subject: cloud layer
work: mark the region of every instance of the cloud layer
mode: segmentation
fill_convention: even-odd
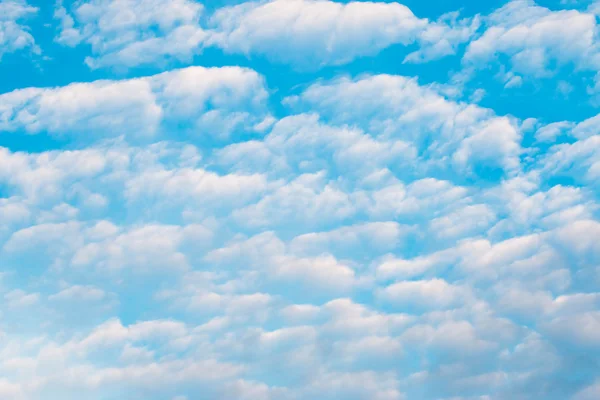
[[[215,399],[282,400],[405,400],[595,399],[599,393],[600,315],[600,139],[594,101],[596,65],[596,5],[546,8],[527,1],[512,1],[496,10],[474,13],[469,2],[461,13],[438,9],[419,15],[398,2],[337,2],[325,0],[224,1],[211,4],[188,0],[63,1],[39,10],[19,1],[0,2],[0,55],[12,63],[41,42],[49,58],[69,54],[68,77],[41,69],[31,82],[0,95],[0,398],[10,400],[96,399],[201,400]],[[505,96],[523,96],[540,107],[503,107]],[[564,95],[568,95],[587,105],[569,114]],[[45,29],[55,29],[54,43],[39,40]],[[26,26],[38,14],[42,22]],[[505,89],[496,94],[497,79]]]

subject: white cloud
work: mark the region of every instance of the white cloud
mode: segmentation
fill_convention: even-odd
[[[220,138],[228,137],[230,133],[243,128],[250,130],[265,118],[267,94],[262,77],[252,70],[236,67],[210,68],[190,67],[185,69],[175,70],[144,78],[110,81],[106,80],[87,83],[76,83],[63,87],[42,89],[36,88],[23,89],[0,95],[0,128],[5,131],[24,131],[30,134],[46,132],[54,136],[67,136],[89,142],[102,137],[115,137],[123,135],[134,140],[148,139],[157,136],[163,127],[168,131],[169,124],[188,126],[190,133]]]
[[[27,293],[20,289],[16,289],[9,292],[4,295],[4,299],[10,308],[21,308],[28,307],[34,305],[39,301],[40,297],[39,293]]]
[[[211,37],[211,41],[216,43],[226,51],[262,54],[277,61],[294,64],[301,67],[313,67],[328,64],[343,64],[359,56],[375,54],[382,49],[394,43],[409,44],[415,40],[420,30],[427,26],[427,21],[418,18],[406,7],[398,3],[370,3],[354,2],[343,4],[330,1],[298,0],[276,0],[268,2],[251,2],[218,10],[211,18],[211,24],[217,32]]]
[[[454,247],[409,259],[395,258],[383,259],[377,268],[377,274],[380,279],[386,280],[392,278],[413,278],[423,276],[437,276],[452,267],[455,277],[461,277],[470,281],[494,281],[500,279],[512,279],[529,282],[530,287],[557,288],[563,290],[570,285],[569,273],[565,268],[569,265],[568,261],[586,264],[597,260],[600,255],[593,245],[599,226],[595,221],[586,219],[571,221],[552,230],[541,233],[522,236],[512,236],[506,240],[495,242],[485,239],[470,239],[461,241]],[[558,283],[551,279],[555,273]],[[588,236],[583,232],[589,232]]]
[[[401,138],[415,147],[420,160],[425,161],[423,169],[448,168],[448,159],[454,168],[462,173],[486,175],[479,170],[502,170],[508,173],[515,173],[521,167],[519,162],[521,134],[514,121],[507,117],[498,117],[490,110],[474,105],[452,101],[443,96],[431,87],[420,86],[415,79],[390,75],[376,75],[356,79],[344,78],[313,84],[298,96],[290,97],[285,102],[296,108],[318,109],[322,116],[333,123],[357,125],[378,138]]]
[[[373,190],[364,192],[364,205],[371,217],[378,218],[388,218],[393,219],[402,218],[402,220],[421,222],[423,218],[428,218],[432,216],[442,215],[450,209],[469,201],[467,188],[454,186],[451,182],[429,178],[413,181],[408,186],[397,181]]]
[[[412,278],[420,276],[434,268],[445,267],[449,264],[455,262],[455,252],[451,249],[424,256],[420,256],[410,260],[392,257],[386,257],[377,267],[376,272],[378,279],[385,280],[392,278]]]
[[[355,273],[353,269],[339,262],[332,256],[320,256],[315,258],[297,258],[283,257],[272,260],[277,266],[274,271],[274,278],[290,282],[301,282],[307,286],[319,290],[349,291],[356,283],[355,278]]]
[[[241,224],[246,226],[255,227],[281,226],[281,224],[288,224],[292,221],[298,224],[313,224],[319,221],[325,224],[330,221],[339,221],[353,214],[355,209],[351,196],[328,182],[323,171],[315,174],[304,174],[299,176],[291,182],[281,186],[272,192],[264,196],[255,204],[236,210],[232,214],[233,218]]]
[[[488,229],[497,218],[493,210],[485,204],[479,205],[470,205],[444,216],[436,218],[431,221],[429,229],[437,236],[441,238],[457,238],[475,235]]]
[[[16,188],[18,193],[34,201],[44,199],[49,202],[53,199],[60,198],[67,184],[96,177],[106,169],[114,166],[118,161],[114,152],[105,153],[101,151],[89,149],[89,150],[47,152],[39,154],[32,154],[20,152],[12,154],[7,148],[0,148],[0,181]]]
[[[459,19],[459,12],[451,12],[441,16],[438,21],[429,23],[427,26],[419,35],[418,41],[420,49],[406,56],[403,62],[419,63],[431,61],[446,56],[456,54],[458,46],[467,42],[474,37],[480,26],[480,19],[478,15],[472,18]]]
[[[401,309],[410,310],[414,307],[420,308],[446,308],[459,305],[466,300],[467,295],[464,289],[450,284],[441,279],[435,279],[424,281],[404,281],[396,283],[386,287],[380,291],[379,296],[381,299]]]
[[[89,223],[71,221],[64,223],[49,223],[36,225],[16,231],[8,239],[2,249],[2,254],[14,257],[19,254],[22,262],[28,259],[42,267],[52,267],[61,270],[65,268],[74,268],[79,271],[88,271],[89,275],[99,274],[106,277],[113,277],[125,268],[141,274],[184,271],[190,267],[188,257],[194,257],[204,248],[210,247],[213,235],[210,230],[200,225],[190,225],[184,226],[149,224],[124,228],[115,226],[104,221]],[[51,296],[51,300],[68,299],[73,296],[83,298],[103,296],[102,292],[90,287],[76,286]],[[42,260],[34,258],[42,255]]]
[[[327,168],[329,163],[348,170],[348,177],[353,176],[359,177],[392,162],[408,166],[416,159],[415,149],[411,145],[401,140],[379,140],[358,129],[324,124],[317,114],[301,114],[283,118],[275,123],[267,136],[261,141],[256,140],[232,144],[216,153],[217,162],[244,170],[258,170],[272,173],[288,174],[298,171],[310,173]]]
[[[93,397],[101,397],[106,389],[119,391],[126,387],[129,393],[141,393],[150,387],[155,392],[167,396],[178,388],[193,386],[198,390],[212,391],[226,382],[237,379],[243,368],[235,364],[217,361],[209,355],[172,359],[162,359],[160,354],[177,354],[176,343],[191,333],[185,324],[170,320],[150,320],[124,326],[119,320],[110,320],[83,336],[54,341],[47,338],[20,342],[22,353],[15,354],[10,345],[1,349],[4,356],[0,368],[10,379],[0,383],[1,387],[10,394],[22,394],[24,399],[57,394],[73,398],[83,391]],[[148,353],[152,359],[131,359],[121,358],[122,353],[141,343],[154,347],[157,351]],[[108,364],[94,364],[100,354]]]
[[[188,261],[181,248],[185,245],[186,241],[197,242],[197,246],[207,246],[212,238],[212,232],[201,226],[190,225],[185,227],[158,225],[148,225],[140,227],[135,227],[126,232],[121,232],[113,236],[100,241],[90,241],[75,252],[71,261],[74,267],[92,266],[108,272],[115,269],[132,268],[141,272],[146,272],[166,270],[183,270],[188,268]]]
[[[128,180],[125,184],[125,195],[131,202],[144,201],[150,196],[156,198],[157,202],[153,206],[160,206],[161,200],[167,203],[167,205],[180,204],[186,205],[192,198],[197,202],[193,205],[200,209],[211,206],[216,208],[228,205],[232,206],[245,204],[257,198],[266,191],[269,185],[265,177],[260,174],[247,175],[235,174],[219,175],[213,172],[197,168],[182,168],[172,170],[156,169],[142,172]]]
[[[200,3],[189,0],[170,2],[163,0],[124,0],[113,2],[106,0],[95,0],[85,3],[76,3],[66,7],[60,3],[55,12],[55,18],[60,21],[61,29],[55,41],[72,47],[83,42],[91,46],[92,55],[85,60],[90,68],[128,68],[155,64],[164,65],[173,60],[189,62],[206,47],[218,47],[227,53],[260,54],[274,61],[292,64],[299,69],[316,69],[321,66],[345,64],[361,56],[371,56],[394,44],[407,45],[415,44],[420,48],[405,59],[409,62],[424,62],[456,53],[458,46],[472,38],[479,25],[479,18],[459,20],[458,13],[447,13],[434,22],[416,17],[409,8],[399,3],[371,2],[350,2],[345,4],[332,1],[314,0],[284,0],[256,1],[218,8],[213,14],[203,18],[203,7]]]
[[[21,389],[20,385],[12,383],[8,380],[4,379],[0,379],[0,395],[4,398],[12,400],[18,400],[25,399],[23,392]]]
[[[401,245],[401,241],[408,232],[409,228],[394,222],[372,222],[348,226],[324,232],[318,232],[302,234],[294,238],[290,243],[290,249],[296,253],[310,254],[317,255],[328,251],[337,254],[351,254],[355,251],[362,249],[370,254],[388,251],[396,248]]]
[[[161,142],[141,147],[131,147],[119,140],[79,150],[67,151],[51,151],[34,154],[20,152],[14,153],[0,147],[0,182],[13,196],[0,210],[9,210],[13,213],[9,219],[5,219],[4,229],[20,227],[27,221],[33,221],[38,224],[68,221],[76,217],[83,220],[101,215],[112,210],[126,209],[133,214],[154,212],[163,217],[159,220],[172,223],[173,219],[200,222],[218,215],[227,215],[235,209],[256,202],[261,196],[280,186],[277,182],[271,182],[261,174],[221,174],[199,167],[201,160],[196,147],[169,142]]]
[[[166,2],[162,0],[94,0],[84,3],[78,2],[65,9],[60,1],[54,16],[61,21],[61,29],[56,41],[64,45],[73,46],[83,42],[92,46],[92,56],[87,58],[86,62],[91,68],[112,67],[131,67],[177,60],[190,60],[194,55],[202,50],[202,44],[207,35],[199,25],[199,21],[203,8],[202,4],[188,0],[178,0]]]
[[[256,269],[264,274],[266,279],[273,282],[290,283],[295,282],[317,293],[326,293],[330,296],[352,290],[359,282],[355,272],[351,267],[339,261],[334,257],[328,254],[323,254],[313,257],[305,257],[293,254],[286,244],[279,239],[271,232],[264,232],[248,239],[231,243],[222,248],[214,250],[207,254],[206,260],[217,265],[229,265],[238,263],[242,260],[250,270]]]
[[[107,293],[101,289],[93,286],[88,286],[74,285],[66,288],[52,295],[48,296],[48,299],[52,301],[102,301],[107,297]]]
[[[45,398],[102,398],[124,391],[135,398],[189,400],[200,392],[208,398],[279,400],[350,400],[546,398],[593,394],[598,325],[600,262],[597,187],[599,172],[596,116],[581,122],[563,121],[545,126],[532,119],[523,121],[456,99],[450,85],[420,85],[416,79],[387,75],[315,81],[271,115],[265,79],[251,69],[192,67],[143,78],[90,82],[55,88],[31,88],[0,95],[0,128],[4,135],[41,134],[65,140],[67,149],[29,153],[0,147],[0,301],[0,394],[22,400]],[[102,1],[66,3],[56,12],[64,18],[61,41],[89,44],[97,67],[146,65],[201,50],[200,35],[176,49],[152,48],[138,58],[137,50],[168,43],[182,27],[218,38],[227,50],[309,68],[346,62],[404,41],[417,50],[407,61],[421,62],[454,52],[475,34],[479,18],[461,20],[455,12],[432,22],[418,19],[398,3],[338,2],[309,0],[261,1],[217,11],[232,27],[215,17],[211,32],[200,29],[200,3],[132,0]],[[577,373],[589,378],[562,387],[561,377],[573,372],[573,350],[592,355],[577,359]],[[545,18],[544,9],[514,5],[517,21]],[[526,82],[527,74],[504,68],[499,75],[508,86]],[[398,9],[416,26],[385,24],[398,22]],[[364,29],[347,34],[349,24]]]
[[[592,188],[597,188],[600,176],[600,138],[597,134],[585,139],[580,140],[572,144],[562,144],[554,146],[543,156],[540,163],[543,174],[548,177],[569,177],[575,181],[588,185]]]
[[[458,20],[458,13],[447,13],[434,22],[416,17],[407,7],[399,3],[369,2],[359,2],[339,3],[331,1],[299,0],[273,0],[266,2],[247,2],[240,5],[217,10],[210,20],[210,25],[214,29],[208,42],[219,46],[227,52],[238,52],[250,55],[256,54],[263,55],[273,61],[292,64],[301,69],[315,69],[321,66],[343,64],[360,57],[373,55],[387,47],[396,44],[407,46],[415,43],[420,47],[405,58],[405,62],[423,62],[455,54],[458,46],[472,38],[479,25],[479,18]]]
[[[11,232],[16,227],[22,226],[30,220],[31,216],[31,212],[28,205],[24,204],[20,198],[14,196],[9,198],[0,199],[0,227],[0,237]]]
[[[552,142],[559,136],[565,132],[565,130],[572,128],[573,124],[567,121],[563,121],[559,122],[553,123],[543,126],[537,130],[535,136],[537,141],[548,142]]]
[[[573,400],[593,400],[599,397],[600,395],[600,382],[596,382],[578,392],[573,398]]]
[[[449,359],[457,361],[463,360],[467,357],[474,355],[481,357],[482,353],[493,349],[496,343],[480,338],[481,333],[474,325],[467,321],[455,321],[451,320],[443,322],[437,326],[425,325],[417,325],[406,330],[401,337],[401,341],[407,346],[430,346],[432,352],[442,359]]]
[[[597,333],[600,328],[600,313],[597,311],[591,311],[591,312],[562,316],[551,320],[543,325],[542,329],[544,329],[550,334],[575,346],[586,348],[597,349],[600,345],[600,340]]]
[[[306,388],[306,398],[314,398],[318,396],[323,399],[332,400],[341,396],[345,399],[352,400],[402,400],[404,397],[399,388],[399,383],[393,374],[379,374],[369,371],[364,372],[327,373],[320,376]]]
[[[510,61],[505,66],[511,75],[515,74],[534,79],[547,78],[555,75],[560,68],[569,65],[578,70],[598,71],[598,27],[595,15],[586,11],[570,10],[559,10],[555,11],[536,5],[533,0],[513,0],[484,19],[486,29],[483,34],[469,44],[463,58],[463,63],[466,68],[486,68],[492,61],[501,63],[504,56]],[[507,87],[513,86],[516,82],[512,80],[507,83]],[[521,80],[520,76],[514,76],[515,79]]]
[[[80,223],[73,221],[68,221],[70,222],[41,224],[28,227],[17,231],[4,244],[3,251],[18,253],[28,249],[37,248],[39,252],[46,250],[55,256],[60,255],[64,248],[71,249],[75,248],[82,243],[82,239],[80,235]]]
[[[37,14],[38,9],[28,5],[25,0],[2,0],[0,3],[0,59],[6,54],[15,52],[26,49],[30,49],[34,53],[40,53],[40,49],[36,44],[34,38],[31,34],[29,28],[23,24],[22,20],[33,17]]]
[[[519,233],[525,234],[536,227],[548,229],[566,225],[578,220],[590,219],[596,206],[588,191],[584,189],[568,186],[556,185],[547,190],[539,190],[540,176],[537,172],[531,175],[504,181],[500,186],[489,190],[486,194],[488,201],[494,203],[497,213],[507,215],[504,219],[500,221],[489,231],[489,235],[494,238],[502,238]]]
[[[326,323],[324,327],[325,332],[332,335],[338,335],[344,337],[377,336],[396,335],[413,322],[413,318],[405,314],[379,312],[365,305],[354,302],[350,299],[346,298],[341,298],[330,301],[322,306],[322,312],[330,318]]]

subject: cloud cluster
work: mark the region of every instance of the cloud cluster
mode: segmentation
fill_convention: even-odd
[[[45,133],[59,137],[74,135],[84,140],[91,136],[96,140],[99,136],[110,137],[126,136],[139,139],[150,138],[175,126],[179,128],[177,133],[181,135],[181,128],[190,135],[196,135],[200,132],[215,138],[223,138],[235,132],[261,130],[261,123],[268,117],[265,107],[267,92],[263,78],[254,71],[238,67],[209,68],[191,67],[183,69],[170,71],[149,77],[123,80],[106,80],[87,83],[74,83],[65,87],[51,88],[28,88],[0,95],[0,129],[10,132],[23,131],[29,134]],[[265,114],[261,115],[260,108]]]
[[[415,79],[389,75],[378,75],[359,79],[341,78],[335,81],[313,84],[300,95],[286,100],[295,107],[317,109],[320,113],[336,123],[360,126],[374,136],[410,142],[418,158],[430,161],[432,170],[438,168],[442,159],[444,167],[449,164],[446,160],[451,156],[451,164],[464,173],[477,175],[481,170],[498,169],[510,173],[519,170],[519,162],[521,133],[518,126],[509,117],[498,117],[491,110],[482,108],[476,105],[449,100],[433,88],[420,86]]]
[[[194,0],[180,0],[167,4],[162,0],[125,0],[116,2],[96,0],[88,2],[60,1],[55,11],[55,18],[60,26],[55,41],[66,46],[89,45],[92,51],[85,61],[91,69],[108,68],[122,70],[143,66],[165,66],[175,63],[189,63],[207,48],[216,48],[227,54],[245,55],[251,59],[263,57],[272,62],[287,64],[300,71],[313,71],[322,67],[343,65],[363,57],[372,57],[392,46],[400,47],[398,59],[406,63],[426,63],[448,56],[456,56],[462,60],[462,70],[453,77],[463,83],[492,64],[494,73],[506,88],[518,88],[525,83],[549,78],[565,71],[583,72],[588,92],[597,93],[597,78],[592,77],[599,72],[597,10],[595,3],[586,9],[550,9],[537,4],[532,0],[513,0],[486,15],[461,16],[459,11],[445,13],[434,20],[417,16],[406,6],[397,2],[342,2],[318,0],[281,0],[234,2],[241,4],[206,5]],[[570,93],[574,88],[562,79],[555,89],[564,94]],[[33,44],[33,39],[25,30],[22,37]]]
[[[435,21],[416,17],[409,8],[399,3],[369,2],[350,2],[345,4],[332,1],[310,0],[286,0],[256,1],[218,8],[210,15],[203,16],[204,7],[201,3],[190,0],[179,0],[175,3],[162,0],[130,0],[117,2],[96,0],[88,3],[75,2],[69,5],[60,5],[54,14],[62,26],[56,39],[59,43],[70,46],[86,43],[91,46],[93,56],[87,58],[86,63],[92,69],[109,67],[125,68],[176,61],[188,62],[207,47],[216,47],[227,53],[263,56],[275,62],[289,64],[298,69],[316,69],[321,66],[345,64],[359,57],[372,56],[392,45],[410,46],[415,44],[420,48],[406,57],[407,62],[423,62],[449,55],[455,54],[459,45],[469,40],[479,26],[479,19],[459,19],[456,13],[447,14]]]
[[[34,17],[38,9],[29,5],[23,0],[2,0],[0,3],[0,59],[6,54],[28,49],[35,53],[39,53],[40,49],[36,44],[34,38],[30,32],[30,29],[23,22],[28,18]]]
[[[539,133],[540,142],[522,143],[520,121],[471,104],[450,100],[435,89],[402,76],[380,75],[318,82],[283,100],[288,108],[302,113],[272,120],[264,79],[252,70],[237,68],[208,69],[193,67],[141,79],[95,82],[50,89],[24,89],[2,95],[5,135],[46,133],[63,137],[80,149],[25,153],[1,149],[0,184],[7,196],[2,203],[1,255],[8,275],[3,277],[4,329],[12,341],[3,347],[4,393],[14,399],[34,399],[49,393],[68,398],[83,390],[95,399],[125,388],[142,396],[151,380],[154,395],[192,399],[199,389],[215,398],[231,394],[243,398],[435,398],[472,394],[500,398],[517,395],[551,397],[554,389],[536,384],[563,374],[573,352],[597,352],[596,336],[600,254],[595,243],[600,234],[593,174],[594,119],[560,125],[573,142],[553,144],[545,155],[521,159],[556,136]],[[41,336],[34,328],[16,317],[26,309],[46,319],[50,333],[67,321],[67,333]],[[554,176],[564,176],[566,166],[589,174],[573,173],[583,186],[545,185]],[[561,385],[560,396],[585,396],[595,388],[591,378],[570,389]],[[215,109],[221,122],[208,128],[198,122]],[[74,321],[74,301],[87,306],[87,317]],[[236,137],[225,122],[243,114]],[[591,359],[578,368],[592,378],[596,364]],[[119,311],[130,323],[110,318]],[[42,281],[26,279],[34,271]],[[531,358],[545,365],[534,369]]]
[[[527,77],[555,83],[554,69],[568,64],[593,73],[596,23],[592,9],[552,11],[527,1],[513,1],[488,16],[462,19],[456,12],[425,20],[396,2],[336,2],[325,0],[228,1],[207,7],[193,0],[93,0],[60,2],[54,11],[62,23],[57,40],[61,45],[88,47],[90,68],[150,66],[163,72],[129,71],[125,79],[104,68],[106,79],[43,87],[27,87],[0,94],[0,242],[0,398],[10,400],[137,398],[151,400],[245,399],[252,400],[554,399],[593,400],[599,394],[600,316],[600,143],[598,115],[556,121],[553,111],[524,120],[461,97],[460,88],[392,73],[340,70],[342,65],[398,44],[404,50],[397,63],[425,62],[454,53],[457,66],[472,74],[485,64],[503,68],[513,87]],[[169,68],[174,63],[186,63],[207,45],[247,58],[242,66]],[[4,1],[0,7],[11,20],[21,19],[23,3]],[[320,67],[336,67],[314,77]],[[288,63],[309,74],[280,66]]]
[[[469,43],[461,60],[470,75],[473,69],[483,69],[491,63],[500,65],[497,76],[504,84],[505,88],[512,88],[521,86],[525,80],[532,81],[554,77],[562,71],[586,71],[594,75],[600,70],[598,46],[599,42],[597,19],[593,7],[587,10],[572,9],[552,10],[538,5],[532,0],[514,0],[485,17],[485,31]],[[595,92],[597,83],[588,81],[588,91]]]
[[[166,2],[158,0],[123,0],[119,1],[95,0],[90,2],[75,2],[67,9],[61,0],[55,12],[55,16],[60,22],[61,28],[56,40],[63,45],[74,46],[83,43],[90,45],[94,56],[86,58],[85,62],[91,68],[117,66],[127,68],[149,63],[157,63],[180,59],[189,60],[200,50],[207,35],[198,24],[203,8],[202,4],[188,0],[181,0]]]

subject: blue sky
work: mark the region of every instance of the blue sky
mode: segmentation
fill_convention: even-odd
[[[600,399],[600,133],[600,1],[416,1],[347,2],[322,0],[211,1],[187,0],[0,0],[0,398],[10,400],[221,400],[409,400]]]

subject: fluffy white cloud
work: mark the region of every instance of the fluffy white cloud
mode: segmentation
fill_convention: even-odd
[[[393,284],[381,290],[379,296],[384,300],[392,304],[399,309],[410,310],[415,307],[418,309],[424,308],[446,308],[458,304],[464,300],[465,295],[460,288],[449,284],[443,280],[439,279],[425,281],[404,281]]]
[[[297,171],[309,173],[329,168],[329,163],[333,163],[339,168],[348,169],[348,177],[352,176],[361,177],[392,163],[403,163],[407,166],[414,162],[415,150],[410,144],[402,140],[383,140],[375,138],[359,129],[325,124],[316,113],[289,116],[277,121],[264,139],[235,143],[220,150],[216,155],[217,161],[225,165],[229,165],[237,169],[254,171],[258,170],[272,173],[289,174]]]
[[[211,18],[211,23],[217,32],[210,39],[226,51],[262,54],[277,61],[294,64],[303,67],[311,67],[328,64],[343,64],[359,56],[375,54],[384,48],[394,43],[409,44],[415,41],[420,31],[428,25],[427,20],[419,19],[406,7],[398,3],[372,3],[352,2],[345,4],[328,1],[300,0],[276,0],[267,2],[251,2],[218,10]]]
[[[43,89],[33,88],[23,89],[0,95],[0,129],[7,131],[24,131],[30,134],[46,132],[54,136],[68,136],[89,142],[100,137],[113,137],[124,135],[129,138],[141,140],[156,136],[164,127],[166,131],[171,123],[179,127],[187,126],[191,135],[196,134],[222,138],[239,129],[253,130],[266,116],[266,91],[263,78],[252,70],[236,67],[212,68],[191,67],[172,71],[150,77],[116,81],[99,81],[88,83],[75,83],[64,87]]]
[[[217,47],[228,53],[256,54],[265,56],[271,60],[291,64],[300,69],[316,69],[321,66],[345,64],[361,56],[371,56],[394,44],[407,45],[417,44],[418,49],[406,57],[406,62],[422,62],[457,53],[457,47],[471,38],[479,26],[479,19],[458,19],[458,13],[445,14],[436,21],[416,17],[409,8],[399,3],[371,2],[356,2],[342,3],[318,0],[284,0],[256,1],[218,8],[212,15],[202,18],[204,5],[192,0],[169,2],[162,0],[122,0],[118,1],[95,0],[84,3],[78,2],[65,6],[61,3],[54,14],[62,26],[56,40],[61,44],[73,46],[83,43],[91,45],[92,55],[85,60],[91,68],[111,67],[123,68],[166,63],[173,60],[188,62],[206,47]]]
[[[597,349],[600,345],[598,338],[597,332],[600,327],[600,313],[595,310],[590,312],[564,316],[553,319],[545,324],[544,328],[549,334],[554,335],[560,339],[566,341],[574,346],[588,348]]]
[[[473,174],[482,174],[499,169],[514,174],[519,168],[519,162],[521,134],[514,121],[507,117],[498,117],[492,111],[475,105],[453,101],[446,98],[431,87],[420,86],[415,79],[389,75],[376,75],[357,79],[341,78],[327,82],[313,84],[298,96],[288,98],[287,103],[298,108],[318,109],[321,115],[335,123],[357,125],[381,139],[400,138],[416,147],[418,158],[426,161],[424,169],[434,170],[447,167],[449,159],[456,169]]]
[[[207,206],[218,208],[223,207],[225,201],[229,201],[231,206],[242,205],[255,199],[267,189],[268,183],[265,177],[259,174],[248,175],[230,174],[222,176],[202,169],[183,168],[172,170],[161,169],[143,172],[127,181],[125,188],[125,195],[131,202],[144,201],[151,195],[157,199],[155,206],[161,206],[161,199],[169,205],[176,204],[186,205],[192,198],[197,202],[194,206],[201,209]]]
[[[209,23],[213,29],[208,43],[219,46],[227,52],[237,52],[249,55],[258,54],[277,62],[289,63],[300,69],[315,69],[321,66],[343,64],[364,56],[371,56],[394,44],[407,46],[416,43],[419,49],[406,56],[405,62],[423,62],[455,54],[459,45],[467,41],[473,36],[479,25],[479,17],[459,19],[457,13],[445,14],[436,21],[416,17],[410,9],[400,3],[368,2],[356,2],[340,3],[332,1],[310,0],[272,0],[266,2],[256,1],[219,9],[211,17]]]
[[[190,60],[195,54],[202,50],[202,44],[207,35],[198,24],[203,8],[200,3],[189,0],[179,0],[166,2],[161,0],[94,0],[87,2],[76,2],[66,7],[61,0],[54,16],[61,21],[61,30],[56,40],[60,43],[71,47],[83,42],[92,46],[92,56],[87,58],[86,62],[90,68],[111,67],[128,67],[165,62],[174,59]]]
[[[187,226],[183,228],[176,226],[149,225],[130,230],[99,241],[93,241],[78,249],[73,256],[72,263],[74,267],[82,267],[91,266],[105,270],[119,269],[126,267],[133,268],[143,272],[148,272],[154,270],[168,270],[187,269],[188,261],[180,249],[186,242],[195,242],[197,246],[207,246],[212,237],[212,233],[202,226]]]
[[[104,171],[119,164],[118,154],[113,152],[103,153],[102,151],[90,150],[58,152],[48,152],[40,154],[14,153],[5,148],[0,148],[0,181],[5,185],[9,185],[16,188],[16,193],[24,196],[33,201],[43,199],[49,200],[63,197],[67,184],[72,184],[78,180],[83,180],[92,178]]]
[[[528,279],[531,287],[538,286],[550,288],[556,288],[555,284],[570,286],[570,279],[564,280],[564,274],[570,275],[566,267],[571,263],[586,262],[597,259],[599,255],[584,232],[588,232],[594,238],[599,228],[598,224],[592,220],[575,220],[568,224],[547,232],[514,237],[494,243],[484,239],[472,239],[459,242],[457,246],[410,259],[392,258],[382,260],[378,267],[378,274],[382,279],[397,278],[412,278],[432,275],[437,276],[453,266],[454,276],[470,280],[489,280],[512,277],[519,280]],[[557,274],[555,283],[551,273]]]
[[[298,224],[306,223],[313,224],[319,221],[325,224],[330,221],[340,221],[355,213],[355,207],[349,194],[329,183],[324,172],[313,174],[304,174],[299,176],[291,182],[278,188],[271,193],[264,196],[256,203],[232,212],[232,217],[242,225],[253,227],[281,226],[292,221]]]
[[[0,60],[5,54],[15,52],[20,50],[29,49],[35,53],[39,53],[40,49],[36,44],[34,38],[31,34],[29,28],[22,23],[24,19],[34,17],[37,13],[38,9],[27,4],[26,0],[2,0],[0,3]]]
[[[339,261],[334,257],[326,253],[315,257],[307,257],[294,254],[287,248],[288,246],[271,232],[266,232],[242,241],[233,242],[222,248],[211,251],[206,257],[206,261],[222,265],[235,265],[244,259],[249,269],[262,272],[267,280],[282,283],[298,283],[316,292],[325,293],[330,296],[352,290],[360,282],[352,268]]]
[[[39,293],[27,293],[20,289],[16,289],[9,292],[4,295],[4,299],[6,303],[9,308],[22,308],[34,305],[38,302],[40,298]]]
[[[571,144],[560,144],[551,148],[549,152],[542,157],[542,170],[545,176],[562,178],[567,177],[576,181],[597,189],[600,176],[600,136],[594,135],[588,138],[577,141]]]
[[[65,288],[58,292],[48,297],[49,301],[64,301],[68,302],[73,301],[90,301],[92,302],[105,300],[108,295],[104,290],[91,286],[74,285]]]
[[[375,222],[365,223],[343,227],[329,231],[321,232],[308,233],[297,236],[290,243],[290,248],[296,253],[313,254],[315,255],[330,251],[335,254],[348,255],[352,254],[358,250],[371,254],[388,251],[396,248],[402,245],[402,240],[409,234],[410,227],[403,226],[395,222],[387,221],[389,222]]]
[[[420,32],[418,39],[419,46],[418,50],[407,55],[403,62],[418,63],[431,61],[441,57],[456,54],[458,46],[468,42],[475,36],[480,26],[480,19],[478,15],[473,18],[469,18],[459,19],[459,12],[451,12],[441,16],[436,22],[430,22],[424,30]]]
[[[598,25],[594,13],[572,9],[554,11],[538,5],[532,0],[513,0],[485,18],[485,30],[483,34],[468,45],[463,58],[463,64],[468,69],[486,68],[492,62],[504,63],[503,58],[510,60],[503,68],[506,87],[520,86],[522,78],[547,78],[553,76],[566,64],[578,70],[597,72],[600,67],[598,49]]]
[[[66,340],[42,338],[29,342],[20,342],[23,353],[16,353],[11,346],[19,343],[8,344],[0,349],[3,355],[0,370],[16,383],[7,382],[0,388],[9,394],[21,394],[23,399],[37,398],[41,396],[56,395],[71,397],[83,390],[93,398],[101,398],[104,389],[121,390],[126,386],[129,393],[141,393],[149,387],[160,393],[173,393],[177,388],[193,386],[209,391],[217,390],[220,385],[237,377],[243,369],[238,365],[218,361],[209,356],[193,359],[169,360],[160,358],[161,353],[174,354],[182,339],[192,333],[184,323],[168,320],[151,320],[125,326],[118,320],[109,320],[82,337],[73,337]],[[143,343],[157,346],[157,353],[149,353],[151,359],[142,362],[119,357],[125,352],[131,353],[132,348],[143,348]],[[100,353],[105,359],[118,362],[109,366],[95,365],[91,362],[97,360]]]
[[[12,234],[2,248],[2,254],[15,256],[36,248],[38,252],[54,259],[52,261],[46,260],[47,265],[62,268],[89,269],[94,272],[107,276],[118,274],[120,270],[127,268],[142,274],[161,272],[184,271],[190,267],[188,257],[193,257],[198,250],[209,247],[212,240],[212,232],[205,227],[198,225],[189,225],[184,227],[163,225],[148,225],[123,229],[105,221],[101,221],[94,224],[86,224],[72,221],[67,223],[50,223],[37,225],[19,230]],[[98,296],[101,292],[90,292],[84,287],[75,287],[51,296],[56,299],[76,296]]]
[[[475,235],[480,232],[487,230],[496,220],[496,216],[493,210],[486,205],[470,205],[446,215],[433,219],[430,224],[430,230],[436,235],[441,238],[457,238]]]
[[[122,392],[136,398],[192,400],[201,393],[208,398],[307,400],[312,399],[559,399],[595,395],[600,269],[598,206],[598,117],[545,125],[533,119],[521,121],[455,98],[450,85],[419,84],[416,78],[388,75],[325,76],[291,89],[268,90],[264,78],[252,69],[191,67],[148,77],[79,83],[57,88],[31,88],[0,95],[0,132],[6,147],[0,147],[0,355],[0,397],[22,400],[87,398],[100,400]],[[421,62],[459,51],[461,44],[476,34],[480,18],[462,19],[454,12],[434,22],[420,19],[398,3],[341,2],[306,0],[246,2],[228,1],[205,5],[217,14],[204,18],[198,1],[91,1],[63,2],[61,43],[91,45],[93,67],[148,65],[194,54],[209,42],[235,54],[261,55],[257,70],[274,73],[264,60],[311,68],[348,62],[395,44],[407,44],[408,62]],[[552,30],[555,23],[540,6],[514,2],[501,11],[533,28],[526,33],[535,37],[540,17]],[[285,69],[268,83],[292,85],[314,76]],[[14,150],[33,141],[43,147],[46,140],[64,149],[32,152]],[[192,39],[167,48],[176,35],[190,31]],[[520,83],[520,71],[504,70],[511,86]],[[561,18],[578,20],[580,12],[560,12]],[[575,371],[580,380],[565,378]]]

